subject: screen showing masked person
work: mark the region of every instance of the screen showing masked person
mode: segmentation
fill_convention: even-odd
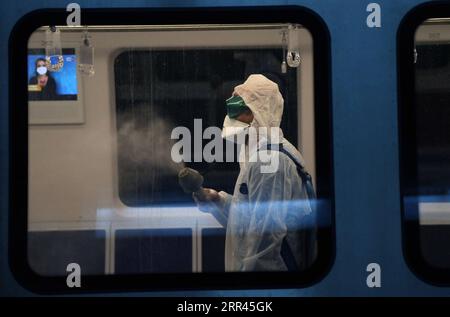
[[[28,59],[28,84],[29,100],[40,100],[44,101],[49,100],[77,100],[78,90],[77,88],[76,57],[74,49],[63,49],[62,67],[54,71],[51,70],[45,57],[45,51],[40,49],[29,50]]]

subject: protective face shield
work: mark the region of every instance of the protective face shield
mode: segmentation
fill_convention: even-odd
[[[39,75],[45,75],[47,72],[47,67],[43,66],[41,66],[36,69],[36,70]]]

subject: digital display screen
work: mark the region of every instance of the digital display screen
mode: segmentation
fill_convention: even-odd
[[[29,100],[39,100],[43,101],[54,100],[77,100],[78,96],[77,73],[77,60],[75,52],[75,49],[62,49],[63,65],[59,70],[55,71],[48,70],[44,49],[30,49],[28,52],[28,86]],[[56,63],[52,58],[52,64]]]

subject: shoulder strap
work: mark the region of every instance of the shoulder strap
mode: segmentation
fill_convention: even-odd
[[[303,166],[299,164],[295,158],[285,149],[281,143],[276,145],[278,146],[273,146],[270,144],[267,145],[267,150],[278,150],[278,151],[283,153],[286,155],[293,161],[297,168],[297,171],[302,181],[306,187],[307,192],[308,196],[309,199],[313,199],[316,197],[313,185],[312,184],[312,179],[310,175]]]
[[[315,192],[312,183],[312,179],[310,175],[302,165],[298,163],[296,159],[281,145],[283,144],[277,144],[277,146],[272,147],[269,143],[267,146],[267,150],[277,150],[283,153],[289,157],[293,161],[296,166],[298,174],[302,180],[303,183],[306,187],[308,198],[310,200],[315,198]],[[281,247],[280,254],[284,261],[288,271],[299,271],[300,269],[291,248],[290,247],[286,235],[283,239]]]

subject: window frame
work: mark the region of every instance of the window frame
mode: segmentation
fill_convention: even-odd
[[[28,49],[28,39],[35,30],[44,25],[65,25],[67,16],[65,9],[41,9],[28,13],[17,22],[10,35],[9,46],[9,65],[18,65],[9,69],[9,106],[10,120],[9,141],[10,145],[9,156],[10,171],[9,178],[9,237],[8,241],[10,269],[20,284],[32,291],[43,294],[80,293],[88,291],[136,291],[199,289],[243,289],[308,287],[323,279],[331,268],[335,257],[333,148],[331,94],[331,63],[330,36],[327,26],[317,14],[307,8],[296,6],[262,6],[258,7],[188,8],[128,8],[82,9],[82,23],[86,25],[135,25],[152,23],[157,25],[198,24],[300,23],[308,29],[313,38],[314,100],[317,184],[316,189],[318,198],[328,201],[327,217],[331,226],[319,228],[318,249],[318,256],[314,265],[302,272],[255,272],[155,274],[81,276],[82,288],[67,288],[65,276],[46,277],[37,275],[28,264],[27,249],[28,217],[28,105],[26,61]]]
[[[418,278],[427,283],[436,286],[450,286],[450,268],[435,268],[428,264],[421,251],[420,225],[418,191],[419,186],[417,170],[418,164],[415,104],[415,73],[414,60],[415,34],[418,28],[426,20],[432,18],[450,18],[450,3],[442,1],[433,1],[416,6],[405,15],[400,24],[397,34],[397,62],[398,104],[398,131],[399,151],[400,197],[403,249],[403,254],[409,268]]]

